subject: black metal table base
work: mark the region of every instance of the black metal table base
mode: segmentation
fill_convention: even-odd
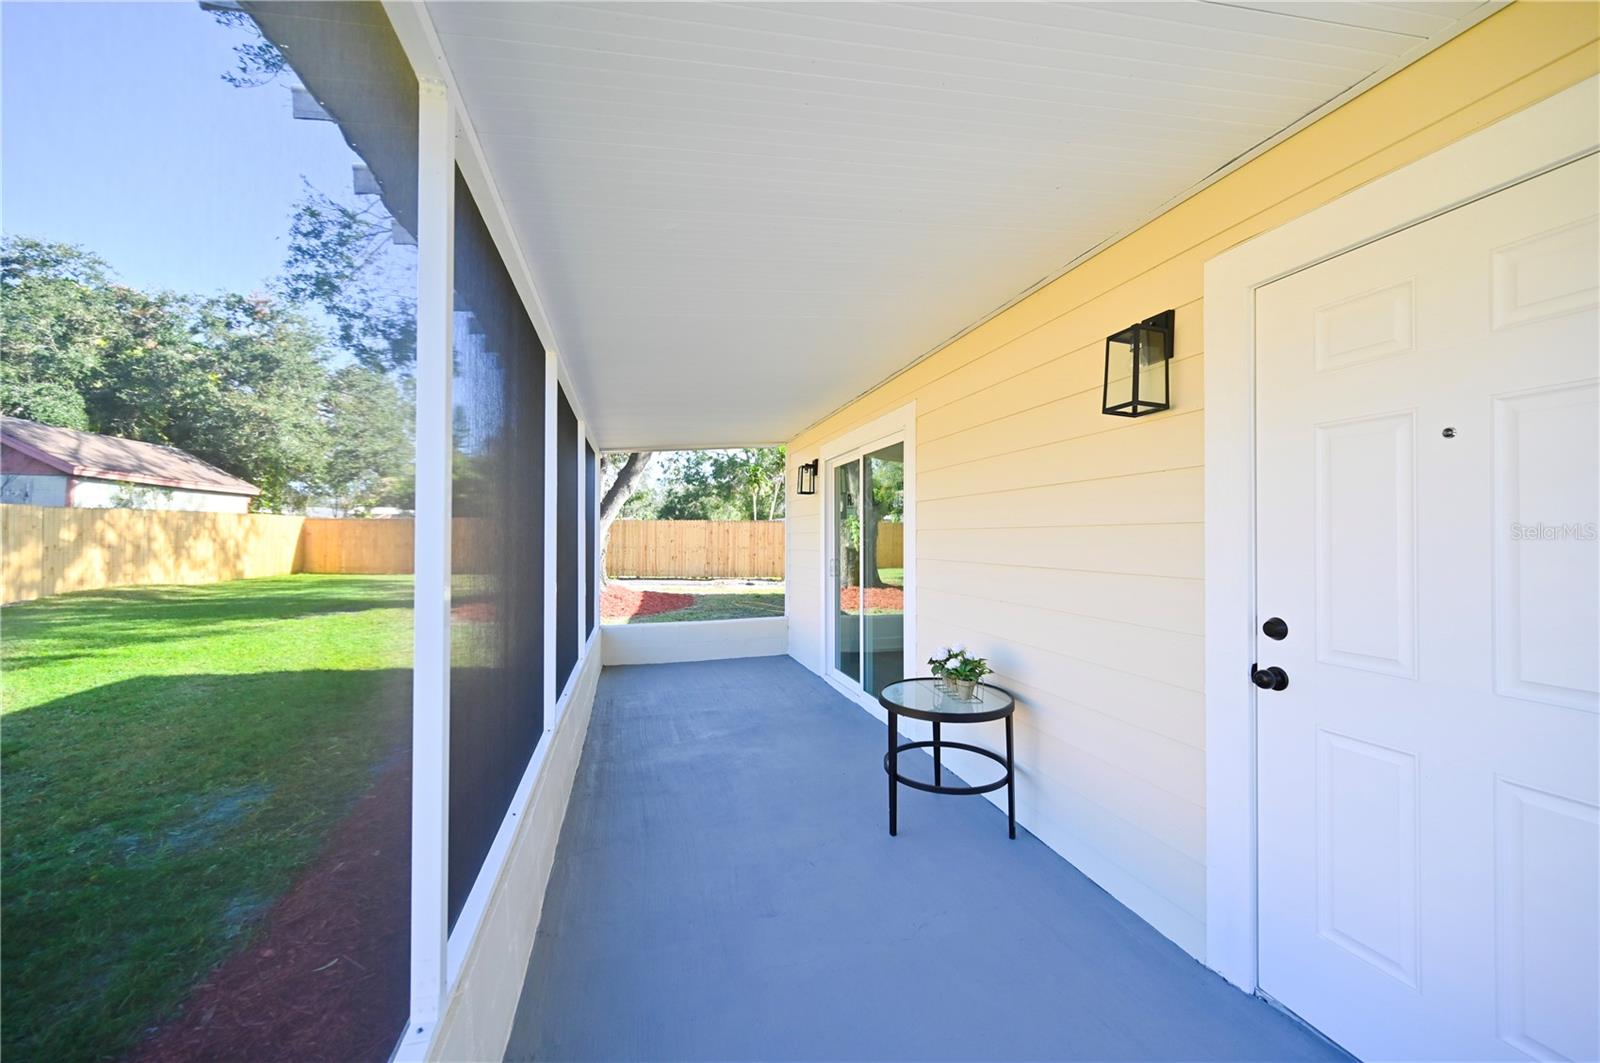
[[[933,740],[898,743],[897,713],[889,712],[888,717],[888,748],[883,761],[889,788],[889,834],[897,836],[897,785],[903,784],[925,792],[952,795],[975,795],[991,792],[1005,787],[1007,791],[1008,832],[1011,839],[1016,838],[1014,787],[1014,767],[1012,721],[1010,716],[1005,717],[1006,751],[1004,756],[987,749],[966,743],[942,740],[940,722],[933,722]],[[976,786],[946,786],[942,784],[942,751],[946,748],[960,749],[986,758],[1005,768],[1004,775],[996,781]],[[931,784],[908,777],[898,772],[898,755],[914,749],[932,749],[935,763],[935,781]]]

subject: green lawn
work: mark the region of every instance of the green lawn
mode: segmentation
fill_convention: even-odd
[[[176,1006],[206,969],[248,940],[261,913],[315,855],[324,836],[373,778],[375,767],[404,749],[410,697],[411,578],[307,575],[190,587],[145,588],[69,595],[0,609],[0,744],[4,783],[4,906],[0,916],[0,1048],[20,1061],[117,1058]]]
[[[784,587],[780,584],[770,589],[765,588],[732,592],[714,592],[697,594],[695,604],[680,610],[633,618],[627,622],[635,624],[768,617],[784,615]]]

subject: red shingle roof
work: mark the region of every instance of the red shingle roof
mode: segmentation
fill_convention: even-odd
[[[0,441],[68,475],[251,496],[259,495],[259,488],[177,448],[51,426],[13,417],[0,416]]]

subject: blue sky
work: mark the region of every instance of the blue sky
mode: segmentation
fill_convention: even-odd
[[[0,3],[0,226],[5,233],[83,245],[108,261],[122,281],[136,286],[202,293],[257,290],[282,268],[291,206],[303,192],[302,175],[340,201],[351,202],[350,166],[357,160],[332,123],[293,120],[285,84],[235,89],[219,77],[235,66],[232,44],[249,39],[245,30],[220,25],[192,1],[168,3]]]

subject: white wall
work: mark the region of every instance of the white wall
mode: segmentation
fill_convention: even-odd
[[[605,625],[604,664],[615,665],[679,662],[785,655],[788,644],[788,625],[782,616],[708,621],[690,621]]]
[[[785,606],[788,623],[788,654],[815,672],[822,673],[824,661],[823,635],[824,629],[823,602],[816,590],[820,584],[823,559],[823,532],[822,501],[825,496],[819,472],[816,494],[799,496],[795,490],[798,467],[802,462],[791,448],[788,458],[788,493],[785,522]],[[807,455],[806,462],[816,455]]]
[[[72,486],[71,499],[74,508],[123,508],[227,513],[246,513],[249,507],[249,496],[147,485],[95,479],[77,479]]]

